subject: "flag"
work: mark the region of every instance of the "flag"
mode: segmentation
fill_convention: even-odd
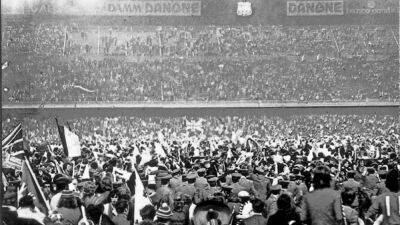
[[[83,174],[81,178],[82,180],[86,179],[90,179],[90,172],[89,174],[90,166],[89,165],[85,165],[85,168]]]
[[[23,140],[22,129],[22,125],[20,122],[13,130],[12,132],[5,137],[2,141],[2,150],[4,150],[10,148],[17,151],[19,150],[23,150]],[[14,150],[13,152],[15,152]]]
[[[145,192],[143,184],[136,170],[136,168],[134,168],[134,172],[131,177],[130,179],[130,181],[134,173],[135,179],[135,183],[134,190],[135,195],[134,200],[135,201],[134,206],[134,215],[135,221],[141,222],[142,220],[141,216],[140,215],[140,211],[144,206],[148,205],[152,205],[150,199],[146,196],[144,196]],[[128,184],[129,186],[129,181]]]
[[[8,66],[8,61],[7,61],[3,64],[2,65],[2,70],[6,69]]]
[[[4,191],[6,191],[7,186],[8,188],[8,183],[7,179],[4,174],[3,172],[2,174],[2,182]]]
[[[186,128],[187,130],[198,131],[203,132],[203,128],[202,126],[203,120],[198,120],[200,121],[190,121],[192,122],[186,121]]]
[[[34,199],[35,206],[41,210],[41,212],[45,213],[47,215],[50,208],[49,204],[46,200],[37,180],[35,175],[33,172],[29,162],[26,158],[25,160],[22,169],[22,182],[24,182],[25,183],[27,187],[27,191],[32,194],[35,198]]]
[[[63,126],[59,125],[57,120],[56,120],[60,137],[63,146],[64,152],[68,157],[77,157],[81,156],[81,148],[79,140],[79,138],[76,134],[72,132],[65,126]]]
[[[90,90],[79,85],[71,85],[71,87],[73,87],[77,89],[79,89],[85,92],[89,93],[93,93],[96,91],[94,90]]]

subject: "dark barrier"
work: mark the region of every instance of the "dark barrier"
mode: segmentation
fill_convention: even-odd
[[[152,9],[151,13],[145,14],[144,4],[141,11],[132,11],[137,9],[143,1],[136,4],[138,5],[125,6],[125,7],[132,7],[128,9],[121,6],[121,10],[116,10],[116,5],[107,8],[120,12],[116,15],[127,15],[125,16],[112,16],[117,13],[106,12],[96,13],[83,13],[72,16],[65,16],[60,10],[55,13],[52,11],[56,11],[53,6],[36,6],[34,11],[25,9],[23,16],[19,15],[7,15],[5,18],[35,20],[33,21],[68,19],[83,23],[88,23],[96,25],[113,25],[117,24],[124,25],[202,25],[206,24],[225,25],[233,24],[238,25],[244,24],[263,25],[306,25],[329,24],[390,24],[395,25],[399,23],[399,15],[398,11],[399,5],[398,0],[314,0],[248,0],[252,5],[252,15],[245,17],[237,15],[237,5],[240,0],[198,0],[201,2],[200,6],[196,3],[190,4],[183,3],[181,8],[174,13],[158,16],[163,8],[156,9],[157,4],[149,5]],[[178,2],[192,2],[187,0],[175,0]],[[166,2],[174,2],[173,1],[163,0]],[[187,11],[183,8],[187,5]],[[80,14],[91,14],[83,16]],[[180,7],[178,3],[176,7]],[[199,11],[197,7],[201,8]],[[97,14],[104,14],[100,16]]]

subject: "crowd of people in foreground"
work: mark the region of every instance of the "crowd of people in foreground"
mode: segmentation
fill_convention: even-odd
[[[83,217],[80,207],[84,206],[85,216],[95,224],[163,224],[257,224],[280,225],[311,224],[315,225],[338,224],[371,224],[394,225],[400,223],[399,206],[399,120],[397,116],[339,115],[296,115],[287,117],[237,117],[233,116],[196,118],[177,117],[167,118],[156,117],[152,118],[87,118],[68,120],[70,129],[79,135],[81,147],[81,157],[68,158],[57,138],[57,129],[53,121],[43,118],[18,120],[14,118],[3,117],[3,133],[8,133],[17,122],[22,122],[26,142],[25,146],[27,155],[50,207],[50,216],[44,214],[43,210],[34,205],[36,196],[29,195],[20,180],[21,172],[13,169],[3,169],[5,178],[9,184],[4,194],[3,203],[6,224],[77,224]],[[137,171],[141,181],[125,175]],[[2,154],[13,152],[11,147]],[[145,190],[140,190],[141,182]],[[149,204],[140,200],[147,199]],[[232,220],[225,221],[231,215]]]
[[[400,96],[398,86],[398,48],[394,34],[398,33],[395,28],[388,26],[316,26],[312,27],[254,26],[142,27],[101,27],[102,35],[101,42],[96,41],[96,28],[70,24],[52,23],[30,24],[17,24],[9,23],[3,29],[3,65],[7,62],[7,67],[3,69],[2,98],[3,102],[41,102],[128,101],[236,101],[240,100],[275,101],[302,101],[306,102],[335,101],[364,101],[368,99],[391,101],[398,101]],[[100,51],[95,50],[100,45]]]

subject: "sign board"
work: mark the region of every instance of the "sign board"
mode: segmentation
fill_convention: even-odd
[[[339,0],[334,0],[332,1],[287,1],[287,16],[322,16],[339,15],[343,15],[344,13],[344,2]]]
[[[242,16],[248,16],[252,15],[252,11],[251,4],[250,2],[238,2],[237,15]]]
[[[20,171],[22,170],[23,160],[12,156],[10,154],[4,162],[3,160],[3,167],[8,168],[12,168],[18,171]]]
[[[32,0],[26,1],[4,0],[2,3],[2,14],[20,14],[27,13],[35,15],[74,15],[78,16],[82,15],[111,16],[201,16],[201,1],[179,0],[150,0],[146,1],[142,0],[135,1],[129,0],[59,0]]]
[[[102,14],[107,15],[146,16],[201,16],[201,1],[118,1],[107,3],[103,10]]]
[[[398,1],[394,0],[354,0],[346,2],[346,14],[367,15],[391,14],[393,14],[398,13],[399,3]]]

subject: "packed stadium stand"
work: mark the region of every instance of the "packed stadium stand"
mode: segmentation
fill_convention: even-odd
[[[97,26],[81,26],[75,23],[62,24],[56,23],[23,24],[17,23],[6,23],[3,27],[2,45],[3,61],[8,62],[8,67],[3,72],[3,102],[74,102],[97,101],[231,101],[244,100],[279,101],[364,101],[368,99],[390,101],[399,101],[398,74],[398,49],[396,37],[398,27],[385,25],[273,26],[252,25],[234,26],[118,26],[113,27]]]

